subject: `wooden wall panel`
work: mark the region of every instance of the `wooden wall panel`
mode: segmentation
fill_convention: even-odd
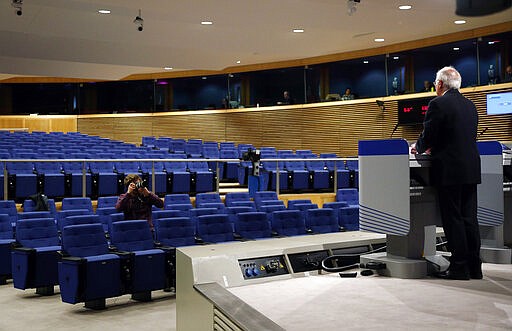
[[[279,149],[311,149],[314,153],[335,152],[341,156],[357,156],[358,141],[365,139],[389,139],[397,122],[397,100],[424,97],[426,93],[385,97],[377,99],[384,102],[385,110],[381,110],[374,99],[369,99],[300,105],[231,110],[195,111],[145,114],[125,114],[62,116],[0,116],[0,128],[17,128],[28,127],[30,131],[49,128],[53,131],[75,131],[66,129],[74,126],[80,132],[137,144],[141,143],[142,136],[163,136],[188,139],[199,138],[208,141],[232,141],[236,143],[253,143],[256,147],[273,146]],[[462,93],[476,104],[480,117],[479,132],[488,129],[480,139],[489,140],[512,141],[512,115],[486,116],[486,94],[497,92],[512,91],[512,83],[463,89]],[[415,126],[398,126],[392,138],[404,138],[411,142],[416,140],[422,129],[421,125]]]

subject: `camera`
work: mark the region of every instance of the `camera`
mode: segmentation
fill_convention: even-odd
[[[145,186],[143,182],[144,181],[140,181],[133,184],[135,184],[135,187],[137,190],[141,188],[144,188]]]
[[[258,162],[261,158],[260,150],[256,149],[256,150],[249,148],[247,151],[242,154],[242,160],[245,161]]]

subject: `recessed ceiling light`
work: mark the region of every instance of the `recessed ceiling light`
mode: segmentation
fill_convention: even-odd
[[[368,64],[370,62],[368,60],[364,60],[363,62],[364,64]]]
[[[214,23],[211,21],[201,21],[201,25],[211,25]]]
[[[398,8],[401,10],[409,10],[413,7],[410,5],[400,5]]]
[[[383,38],[375,38],[374,41],[377,42],[383,42],[386,40]]]
[[[204,76],[203,75],[202,80],[206,80],[208,78]]]
[[[297,28],[299,29],[293,29],[293,32],[296,33],[304,33],[305,30],[303,29]]]
[[[400,58],[398,56],[394,56],[393,58],[394,60],[398,60]]]
[[[106,9],[102,9],[98,10],[98,13],[103,14],[110,14],[111,12],[110,10]]]
[[[464,24],[467,22],[464,20],[458,20],[454,21],[454,24],[461,25],[459,24]]]
[[[453,50],[456,51],[460,50],[460,48],[458,47],[453,47]]]
[[[173,67],[164,67],[164,70],[173,70]]]
[[[240,64],[241,62],[242,61],[238,60],[237,59],[236,64]]]

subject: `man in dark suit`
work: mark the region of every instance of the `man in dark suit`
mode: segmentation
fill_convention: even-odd
[[[444,277],[451,279],[467,280],[482,278],[480,254],[480,237],[477,216],[477,186],[481,181],[480,157],[476,143],[478,116],[475,105],[460,93],[461,77],[458,71],[452,67],[445,67],[437,72],[435,83],[437,97],[430,101],[424,120],[424,129],[417,141],[412,147],[412,153],[429,153],[432,158],[432,180],[437,189],[443,227],[447,240],[448,247],[451,253],[450,266]]]

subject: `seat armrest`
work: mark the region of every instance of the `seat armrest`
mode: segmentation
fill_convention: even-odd
[[[15,251],[21,252],[32,253],[36,251],[36,249],[28,247],[18,246],[20,247],[12,247],[12,250]]]
[[[64,256],[60,259],[63,261],[65,261],[77,263],[83,263],[87,260],[85,259],[80,257],[68,256]]]

